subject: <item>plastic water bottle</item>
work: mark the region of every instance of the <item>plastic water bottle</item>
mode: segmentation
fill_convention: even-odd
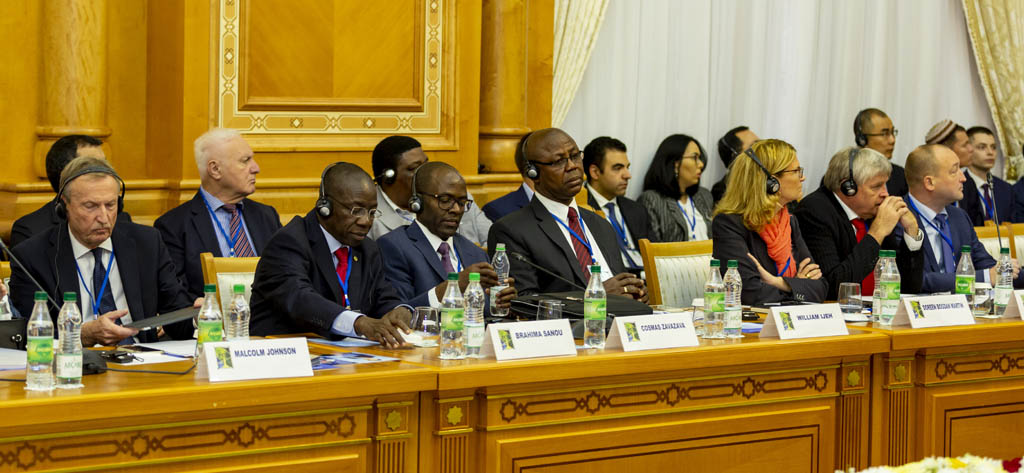
[[[996,316],[1002,316],[1005,312],[1007,306],[1013,294],[1013,265],[1010,257],[1008,248],[1001,248],[999,261],[997,267],[997,272],[998,276],[994,292],[994,299]]]
[[[735,260],[728,260],[727,265],[728,269],[724,277],[725,295],[725,302],[724,331],[726,338],[743,338],[742,331],[742,306],[741,302],[742,286],[742,280],[738,270],[738,262]]]
[[[955,294],[963,294],[966,296],[968,305],[973,309],[975,283],[976,275],[971,256],[971,247],[965,244],[961,249],[961,258],[956,268],[955,285]]]
[[[224,334],[221,310],[216,295],[216,285],[207,283],[204,287],[204,302],[198,314],[198,329],[197,348],[199,352],[200,360],[202,360],[203,355],[203,344],[207,342],[218,342],[224,340]]]
[[[721,275],[720,266],[720,261],[716,259],[711,259],[709,274],[704,287],[704,331],[703,338],[710,339],[720,339],[725,337],[723,330],[723,323],[725,307],[725,286]]]
[[[490,288],[490,314],[496,317],[506,317],[508,314],[508,308],[499,308],[497,304],[497,296],[503,290],[508,287],[507,282],[510,270],[510,263],[503,243],[497,243],[492,261],[492,266],[497,274],[498,280],[498,284]]]
[[[895,250],[883,250],[884,255],[881,275],[877,283],[880,287],[881,298],[882,298],[880,305],[881,309],[879,316],[879,323],[886,325],[891,325],[899,306],[901,291],[901,277],[895,259]]]
[[[871,321],[876,322],[880,320],[881,308],[881,301],[883,297],[880,284],[882,274],[882,270],[887,254],[887,250],[879,250],[879,255],[874,270],[874,285],[872,295],[872,300]]]
[[[464,332],[465,303],[458,285],[458,273],[450,272],[447,278],[447,288],[441,303],[441,330],[440,359],[462,359],[466,357],[466,350]]]
[[[63,297],[63,305],[58,316],[58,350],[56,354],[56,380],[58,388],[71,389],[83,387],[82,382],[83,349],[81,339],[82,316],[77,305],[77,295],[73,292],[64,292]]]
[[[245,297],[245,288],[244,284],[235,284],[233,287],[233,296],[229,304],[226,322],[224,325],[227,340],[249,340],[249,331],[250,309],[247,301]]]
[[[464,322],[466,353],[468,357],[478,357],[484,340],[485,324],[484,316],[485,298],[485,294],[480,282],[480,274],[475,272],[469,273],[469,282],[464,296],[466,309]]]
[[[35,391],[51,391],[54,387],[54,378],[52,369],[54,357],[54,327],[47,306],[47,293],[40,291],[34,293],[35,304],[27,326],[27,347],[26,390]]]
[[[607,299],[605,290],[601,280],[601,266],[596,264],[590,266],[590,278],[584,296],[584,348],[604,348],[606,340],[606,334],[605,329],[607,321]]]

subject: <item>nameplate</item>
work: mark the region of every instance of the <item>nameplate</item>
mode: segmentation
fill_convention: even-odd
[[[975,323],[973,314],[964,294],[955,294],[953,295],[940,295],[902,298],[901,302],[892,323],[893,326],[909,325],[913,328],[965,325],[970,325]]]
[[[1024,319],[1024,290],[1014,290],[1008,302],[1002,318],[1017,319]]]
[[[306,338],[284,338],[280,339],[243,340],[219,342],[208,342],[203,345],[206,368],[210,382],[294,377],[313,376]]]
[[[530,358],[557,356],[576,356],[576,348],[568,319],[545,320],[489,324],[480,353],[481,358],[495,357],[497,361]]]
[[[609,335],[606,341],[605,349],[616,349],[620,348],[624,351],[634,351],[691,346],[697,346],[699,343],[689,314],[673,313],[664,314],[616,317]]]
[[[770,316],[766,317],[764,324],[759,336],[762,338],[777,337],[784,340],[789,339],[845,335],[849,333],[838,303],[830,304],[799,305],[771,307]]]

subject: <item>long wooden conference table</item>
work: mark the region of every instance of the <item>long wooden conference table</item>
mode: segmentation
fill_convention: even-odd
[[[398,358],[402,361],[319,370],[313,377],[219,383],[184,376],[113,372],[85,377],[85,389],[40,394],[25,392],[23,383],[0,382],[0,471],[79,471],[508,472],[743,471],[830,472],[837,468],[904,463],[926,456],[970,453],[1010,459],[1024,452],[1024,321],[979,321],[978,325],[921,330],[883,329],[866,324],[851,324],[849,336],[782,341],[747,335],[743,340],[703,340],[699,347],[633,352],[580,350],[578,356],[502,362],[491,360],[441,361],[436,349],[354,349]],[[185,369],[189,363],[178,362],[139,368]],[[311,352],[326,352],[338,349],[311,345]],[[2,372],[5,377],[23,377],[21,372]]]

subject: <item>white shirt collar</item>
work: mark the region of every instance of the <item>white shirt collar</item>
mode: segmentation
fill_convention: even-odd
[[[217,198],[207,191],[202,187],[199,187],[199,191],[210,207],[213,211],[220,210],[225,204],[221,200]],[[235,204],[237,208],[241,209],[243,205],[242,201]]]
[[[524,182],[521,186],[526,196],[527,200],[528,201],[532,200],[533,197],[535,193],[535,191],[527,185],[524,180]]]
[[[417,219],[415,223],[425,235],[431,248],[437,253],[438,248],[442,242],[447,243],[451,251],[454,252],[454,246],[453,237],[443,240],[438,236],[431,232]]]
[[[71,232],[69,226],[68,231],[75,260],[77,260],[91,253],[91,250],[86,247],[81,243],[75,237]],[[113,246],[110,237],[109,237],[98,246],[108,252],[113,252]]]
[[[968,168],[965,172],[974,182],[976,188],[979,192],[983,192],[982,185],[987,184],[986,178],[979,177],[973,172]]]
[[[399,214],[408,213],[405,209],[403,209],[397,205],[393,202],[385,191],[381,187],[381,194],[384,199],[386,204],[394,211]]]
[[[344,245],[335,238],[321,225],[319,225],[327,242],[330,252],[333,256],[336,251],[341,248],[347,246]]]
[[[911,193],[907,193],[909,197],[922,218],[924,220],[933,222],[937,214],[947,214],[945,207],[941,212],[937,213],[928,206],[924,204],[917,199]]]
[[[840,197],[839,194],[833,192],[842,209],[844,210],[847,217],[847,220],[851,220],[856,219],[861,217],[851,210]]]
[[[617,197],[610,200],[605,198],[602,194],[593,188],[587,182],[586,186],[589,193],[594,199],[597,204],[598,210],[604,210],[605,206],[610,202],[618,206]]]
[[[555,201],[546,197],[540,193],[536,193],[535,195],[542,205],[551,213],[561,219],[564,223],[568,224],[568,216],[569,208],[575,208],[579,217],[580,213],[574,198],[569,205],[566,205]]]

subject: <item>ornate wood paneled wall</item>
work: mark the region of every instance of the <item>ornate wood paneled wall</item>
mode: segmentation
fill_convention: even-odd
[[[0,94],[8,112],[0,117],[6,140],[0,140],[0,235],[7,236],[12,221],[52,198],[43,165],[45,152],[57,137],[77,132],[103,138],[108,157],[128,183],[127,209],[143,224],[190,196],[198,186],[191,141],[211,126],[239,128],[256,151],[261,170],[256,198],[275,205],[284,217],[307,211],[314,201],[320,172],[330,161],[352,161],[369,170],[370,152],[379,139],[392,134],[407,134],[420,139],[431,158],[451,163],[465,175],[478,202],[485,202],[518,185],[511,156],[518,134],[550,124],[553,0],[389,0],[377,2],[302,0],[128,0],[13,0],[0,3],[0,39],[7,72],[0,75]],[[478,175],[481,164],[494,173]]]

